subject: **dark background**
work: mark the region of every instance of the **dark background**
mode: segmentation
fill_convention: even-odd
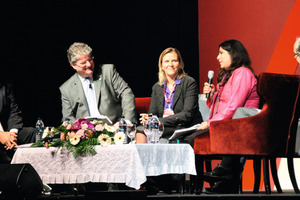
[[[197,81],[199,80],[198,42],[198,7],[197,0],[108,0],[82,1],[78,0],[38,1],[20,1],[9,0],[0,2],[1,42],[1,74],[1,81],[8,81],[14,84],[15,92],[19,106],[23,113],[25,126],[34,126],[38,116],[42,118],[46,126],[58,126],[61,122],[61,104],[59,86],[75,72],[69,65],[67,60],[66,51],[73,42],[84,42],[90,45],[94,50],[95,64],[112,63],[116,65],[118,71],[132,89],[136,97],[151,96],[151,86],[157,81],[158,63],[158,57],[164,49],[171,46],[179,49],[185,63],[185,71]]]

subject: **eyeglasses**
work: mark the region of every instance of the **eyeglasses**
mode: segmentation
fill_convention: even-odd
[[[293,53],[293,57],[296,58],[299,56],[300,56],[300,53]]]
[[[80,67],[80,68],[84,68],[86,66],[87,62],[91,63],[92,61],[93,63],[94,57],[93,57],[89,58],[89,59],[77,62],[76,61],[76,65]]]

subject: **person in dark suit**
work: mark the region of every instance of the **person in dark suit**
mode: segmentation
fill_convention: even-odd
[[[69,47],[67,56],[70,64],[76,71],[76,72],[73,76],[60,86],[62,105],[62,112],[63,116],[62,121],[65,121],[67,118],[74,122],[78,118],[84,118],[82,117],[105,115],[115,124],[123,115],[127,121],[128,120],[134,123],[137,123],[135,111],[135,99],[133,92],[116,70],[114,65],[110,64],[105,64],[96,68],[93,59],[92,48],[83,43],[75,42]]]
[[[296,70],[295,75],[300,75],[300,37],[297,37],[293,47],[293,55],[297,62],[298,62],[298,66]],[[298,126],[296,140],[295,153],[296,151],[299,155],[300,153],[300,118],[298,122]]]
[[[148,113],[152,113],[158,117],[161,123],[163,123],[165,128],[162,137],[165,138],[169,138],[176,129],[185,128],[203,122],[202,117],[199,111],[198,102],[198,87],[196,81],[185,73],[184,68],[184,63],[180,53],[176,48],[169,47],[162,52],[159,58],[159,64],[158,82],[153,85],[152,90],[151,101]],[[146,141],[146,136],[142,133],[138,133],[137,138],[137,142],[142,143]],[[146,123],[149,114],[141,114],[140,120],[142,124]],[[139,128],[138,132],[143,132]]]
[[[202,117],[199,111],[198,102],[198,85],[194,79],[186,74],[184,70],[184,63],[180,53],[176,48],[169,47],[160,54],[158,65],[159,69],[158,78],[158,82],[154,84],[152,88],[151,101],[148,113],[151,113],[159,118],[160,123],[164,123],[164,131],[161,138],[169,138],[173,133],[177,129],[189,127],[202,122]],[[159,190],[163,190],[166,193],[171,193],[173,189],[178,186],[178,181],[184,177],[180,175],[169,175],[164,175],[152,177],[147,177],[147,182],[143,185],[146,189],[148,194],[156,194]],[[142,125],[137,128],[137,143],[146,143],[146,137],[143,131],[143,127]],[[147,114],[141,114],[140,120],[142,124],[146,123],[149,115]],[[184,134],[180,139],[180,140],[186,136]]]
[[[0,83],[0,121],[1,125],[0,130],[0,164],[6,164],[10,163],[14,153],[14,147],[20,144],[33,143],[35,140],[35,129],[30,127],[23,127],[22,113],[19,109],[13,91],[12,85],[8,84]]]

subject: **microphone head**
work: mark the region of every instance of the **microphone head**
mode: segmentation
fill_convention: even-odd
[[[211,79],[212,79],[214,75],[214,71],[210,70],[208,72],[208,78]]]

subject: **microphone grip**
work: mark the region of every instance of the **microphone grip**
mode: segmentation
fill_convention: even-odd
[[[209,85],[213,84],[212,83],[212,78],[209,78],[208,81]],[[210,94],[210,92],[206,94],[206,98],[209,98]]]

